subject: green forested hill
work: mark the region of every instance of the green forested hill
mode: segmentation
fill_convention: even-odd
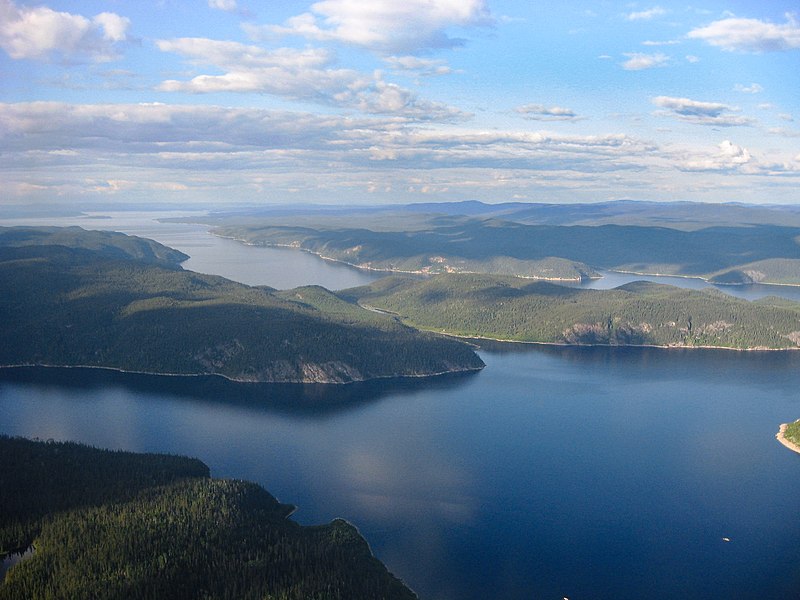
[[[106,252],[77,247],[28,245],[0,247],[0,365],[35,364],[65,366],[84,365],[145,372],[177,374],[218,374],[239,381],[302,382],[348,382],[383,377],[418,376],[482,368],[483,364],[467,344],[410,329],[391,318],[352,306],[346,313],[278,296],[273,290],[246,286],[218,277],[184,271],[180,267],[109,256]]]
[[[127,259],[167,266],[175,266],[189,258],[186,254],[149,239],[132,236],[116,232],[87,230],[76,226],[71,227],[0,227],[0,246],[13,247],[50,245],[91,250],[107,258]]]
[[[424,280],[411,280],[396,276],[383,279],[370,285],[341,292],[344,297],[358,301],[362,304],[397,314],[406,322],[418,327],[461,336],[486,337],[506,340],[577,344],[659,345],[669,346],[708,346],[738,348],[797,348],[800,344],[800,304],[784,300],[769,298],[754,302],[734,298],[717,291],[697,291],[644,282],[636,282],[611,290],[585,290],[516,278],[473,275],[440,275]]]
[[[596,276],[596,268],[651,274],[720,277],[731,270],[748,271],[762,283],[800,283],[800,228],[769,225],[710,227],[688,231],[659,226],[601,225],[534,225],[489,218],[470,218],[462,216],[433,216],[419,218],[413,230],[390,230],[387,223],[374,216],[354,218],[350,227],[328,223],[322,216],[315,222],[306,218],[303,225],[292,225],[283,220],[278,226],[269,222],[217,226],[214,233],[255,244],[288,246],[304,249],[326,257],[371,269],[435,273],[479,273],[520,276],[543,279],[580,279]]]
[[[90,598],[99,599],[137,598],[220,599],[270,598],[283,600],[410,599],[417,597],[379,563],[355,528],[340,519],[324,526],[302,527],[286,518],[294,507],[280,503],[259,486],[246,482],[209,479],[207,467],[197,460],[180,457],[103,451],[72,443],[47,443],[0,436],[0,548],[17,548],[14,524],[25,523],[28,533],[23,545],[34,544],[34,555],[13,567],[0,585],[0,599]]]

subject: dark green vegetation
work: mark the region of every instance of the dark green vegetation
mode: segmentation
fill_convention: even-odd
[[[69,230],[76,243],[65,245],[0,245],[0,358],[1,365],[89,366],[169,374],[215,374],[242,381],[299,382],[348,382],[383,377],[420,376],[479,369],[484,365],[468,344],[417,331],[386,317],[348,304],[320,287],[279,294],[269,288],[245,286],[222,278],[182,270],[176,263],[151,260],[147,247],[163,252],[163,246],[139,238],[110,236],[116,244],[95,249],[90,242],[103,234]],[[0,230],[0,244],[32,233],[28,230]],[[118,248],[132,246],[123,255]]]
[[[490,207],[476,203],[415,206],[357,212],[314,211],[266,214],[245,219],[239,215],[215,216],[204,220],[215,225],[215,233],[254,244],[295,247],[367,269],[429,273],[484,273],[559,280],[583,279],[596,276],[596,268],[651,274],[693,276],[734,284],[758,282],[767,283],[800,284],[800,212],[778,207],[762,208],[681,203],[658,207],[648,203],[625,202],[574,206],[507,204]]]
[[[785,439],[799,447],[800,447],[800,420],[788,424],[784,434]]]
[[[190,258],[183,253],[151,240],[109,231],[91,231],[76,227],[0,227],[0,247],[57,246],[95,251],[108,258],[129,259],[147,263],[174,266]]]
[[[414,280],[396,276],[380,280],[371,285],[342,291],[343,296],[369,306],[394,313],[413,326],[461,336],[550,343],[681,346],[709,346],[733,348],[797,348],[800,344],[800,304],[777,298],[767,298],[753,302],[734,298],[715,290],[699,291],[643,282],[631,283],[612,290],[585,290],[516,278],[482,275],[440,275],[424,280]]]
[[[11,568],[0,588],[0,599],[62,598],[267,598],[284,600],[329,599],[411,599],[416,597],[373,556],[364,540],[352,526],[339,519],[325,526],[302,527],[286,518],[294,508],[281,503],[257,485],[246,482],[209,479],[207,467],[196,460],[182,457],[103,451],[72,443],[47,443],[0,436],[0,548],[19,548],[19,531],[24,531],[23,546],[34,543],[34,555]]]

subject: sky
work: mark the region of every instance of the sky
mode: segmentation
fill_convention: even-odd
[[[466,200],[573,203],[621,199],[800,204],[800,4],[796,0],[644,2],[481,0],[151,0],[60,1],[0,0],[0,205],[57,205],[161,203],[188,207],[294,203],[373,204]]]

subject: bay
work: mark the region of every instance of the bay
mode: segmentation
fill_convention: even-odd
[[[293,518],[306,525],[343,517],[356,524],[378,556],[425,599],[532,598],[794,598],[800,589],[800,553],[796,548],[800,458],[773,439],[779,423],[800,417],[800,355],[786,352],[744,352],[639,348],[574,348],[485,343],[480,353],[488,367],[478,374],[432,380],[340,386],[241,385],[214,378],[169,378],[80,369],[8,369],[0,371],[0,433],[32,437],[76,440],[108,448],[188,454],[207,462],[215,476],[256,480],[282,500],[300,506]],[[277,262],[271,250],[233,244],[244,252],[231,262],[233,246],[219,245],[201,228],[176,224],[157,225],[137,217],[126,225],[108,220],[116,228],[154,238],[201,258],[200,248],[214,248],[197,270],[231,276],[264,268],[259,279],[274,269],[310,275],[292,257],[319,259],[288,249]],[[282,287],[266,278],[252,282]]]

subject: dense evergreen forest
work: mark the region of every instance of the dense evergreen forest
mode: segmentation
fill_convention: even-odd
[[[486,337],[505,340],[573,344],[649,345],[670,346],[708,346],[744,349],[750,348],[779,349],[800,347],[800,303],[772,297],[752,302],[732,297],[716,290],[698,291],[645,282],[635,282],[610,290],[586,290],[517,278],[482,275],[439,275],[423,280],[392,276],[362,287],[340,292],[343,297],[398,315],[402,320],[416,327],[467,337]]]
[[[354,527],[339,519],[325,526],[303,527],[286,518],[294,508],[280,503],[262,488],[249,482],[209,479],[208,468],[195,458],[107,451],[72,443],[32,441],[0,435],[0,549],[4,552],[34,545],[33,555],[11,568],[0,586],[0,599],[88,598],[103,599],[131,598],[222,599],[268,598],[278,600],[412,599],[417,597],[379,563]]]
[[[175,374],[216,374],[240,381],[339,383],[385,377],[420,376],[480,369],[484,364],[467,344],[403,326],[394,319],[350,305],[319,287],[314,294],[328,297],[327,302],[305,302],[301,292],[287,295],[265,287],[251,287],[218,277],[183,270],[175,261],[153,260],[147,250],[155,242],[113,234],[114,244],[96,246],[92,241],[104,234],[69,229],[70,244],[51,244],[46,235],[42,245],[17,243],[20,237],[31,238],[31,228],[0,230],[0,329],[4,338],[0,350],[0,365],[97,366],[133,371]],[[120,252],[120,245],[134,249]]]

